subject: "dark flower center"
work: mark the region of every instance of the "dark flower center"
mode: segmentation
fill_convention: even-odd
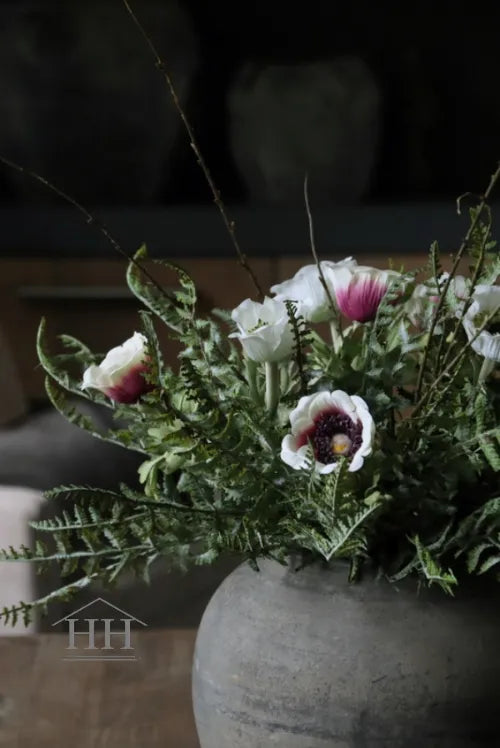
[[[346,413],[339,411],[322,412],[314,421],[314,425],[307,435],[308,439],[312,444],[316,460],[324,464],[329,464],[338,460],[340,456],[352,457],[362,445],[362,423],[355,423]]]

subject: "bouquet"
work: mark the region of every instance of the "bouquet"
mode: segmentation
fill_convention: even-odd
[[[147,578],[150,565],[160,556],[179,567],[211,563],[224,553],[236,554],[258,568],[259,558],[268,557],[285,564],[292,554],[304,564],[348,559],[350,579],[355,580],[367,563],[395,582],[408,575],[451,593],[461,574],[495,572],[500,561],[500,466],[499,387],[495,368],[500,360],[500,287],[494,284],[500,272],[500,260],[491,236],[490,213],[484,202],[471,209],[471,226],[449,273],[441,270],[439,248],[432,245],[426,276],[417,284],[416,273],[360,266],[354,259],[315,262],[300,269],[294,277],[272,287],[262,300],[245,299],[232,311],[216,309],[206,316],[198,315],[195,284],[183,270],[166,262],[179,279],[173,294],[157,286],[143,264],[144,248],[129,262],[128,286],[142,303],[141,330],[100,358],[71,336],[61,336],[64,352],[52,355],[47,349],[44,321],[39,327],[38,354],[47,375],[46,388],[53,405],[72,422],[96,436],[143,454],[139,490],[123,485],[116,491],[64,485],[48,492],[48,498],[63,497],[71,500],[60,516],[33,524],[38,536],[35,549],[6,549],[2,559],[29,559],[42,568],[54,560],[73,581],[43,600],[4,610],[4,616],[29,615],[33,605],[45,606],[53,597],[63,598],[98,578],[109,585],[130,568]],[[78,412],[70,393],[114,410],[118,426],[107,433],[97,433],[89,417]],[[165,325],[182,348],[176,369],[164,364],[155,325]],[[459,263],[468,254],[470,274],[457,275]]]
[[[20,614],[28,621],[35,607],[45,609],[52,599],[65,599],[97,578],[109,585],[131,569],[147,580],[151,564],[160,558],[179,568],[214,562],[222,554],[235,554],[257,568],[262,557],[286,564],[291,556],[301,564],[347,562],[349,578],[354,582],[368,566],[394,582],[411,575],[418,583],[435,584],[451,595],[463,574],[497,574],[500,562],[500,392],[498,374],[500,341],[500,258],[492,234],[488,200],[500,170],[495,173],[485,194],[470,209],[470,225],[463,242],[444,270],[438,245],[432,245],[427,266],[415,272],[359,266],[353,257],[337,261],[318,259],[309,211],[313,262],[264,293],[236,241],[235,234],[187,122],[183,120],[244,268],[256,285],[256,298],[243,300],[235,309],[199,314],[195,284],[181,268],[159,259],[147,263],[144,246],[129,261],[126,282],[143,305],[139,328],[122,344],[100,357],[72,336],[62,335],[63,352],[50,352],[43,320],[36,341],[50,401],[68,420],[98,437],[142,454],[138,488],[125,485],[114,491],[73,484],[48,491],[48,499],[63,499],[66,507],[56,518],[33,523],[37,537],[34,548],[4,549],[1,560],[30,560],[41,570],[54,561],[70,582],[42,599],[2,609],[3,618],[15,622]],[[113,410],[117,426],[104,434],[74,404],[74,395]],[[157,337],[158,325],[165,326],[181,350],[176,367],[166,366]],[[176,290],[168,291],[154,280],[154,263],[167,265],[177,278]]]

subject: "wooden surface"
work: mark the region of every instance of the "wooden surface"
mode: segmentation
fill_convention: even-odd
[[[132,631],[132,644],[137,661],[70,661],[62,659],[68,654],[66,634],[50,634],[31,637],[0,637],[0,746],[9,748],[146,748],[199,748],[192,714],[190,677],[195,631],[166,630]]]

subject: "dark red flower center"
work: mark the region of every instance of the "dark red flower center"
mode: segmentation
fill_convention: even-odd
[[[352,457],[360,447],[362,443],[362,423],[356,423],[344,412],[337,410],[331,410],[320,413],[315,419],[312,427],[298,437],[298,447],[310,442],[313,448],[315,459],[324,464],[329,464],[338,460],[340,456]]]

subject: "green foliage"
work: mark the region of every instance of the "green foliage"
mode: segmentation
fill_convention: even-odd
[[[496,426],[494,420],[494,414],[488,411],[488,397],[483,389],[476,397],[475,417],[476,421],[476,437],[478,442],[485,457],[492,469],[496,472],[500,472],[500,426]],[[489,416],[491,429],[486,424],[486,420]]]
[[[367,562],[395,582],[410,574],[451,594],[462,575],[500,572],[500,505],[498,475],[500,468],[500,387],[495,372],[486,382],[481,377],[481,358],[472,351],[461,324],[477,283],[491,283],[500,271],[489,212],[472,212],[467,247],[471,260],[471,280],[466,301],[452,298],[453,284],[443,279],[438,244],[431,245],[427,285],[439,300],[425,300],[422,326],[410,319],[409,306],[416,281],[415,273],[403,273],[384,296],[371,322],[345,324],[338,350],[305,322],[298,302],[285,303],[294,344],[290,357],[267,368],[245,357],[239,344],[229,337],[231,316],[223,309],[200,317],[194,283],[182,269],[161,261],[177,278],[175,287],[166,291],[139,267],[147,252],[142,247],[128,267],[127,280],[132,291],[147,309],[139,314],[147,350],[147,388],[133,404],[118,404],[97,389],[81,390],[82,371],[103,359],[71,336],[60,336],[61,353],[51,352],[43,319],[36,340],[39,359],[47,375],[46,388],[54,407],[70,421],[96,437],[145,455],[139,471],[140,491],[123,485],[115,492],[84,486],[62,486],[46,493],[62,507],[56,518],[32,523],[37,537],[35,548],[5,549],[0,559],[33,563],[41,571],[56,562],[70,583],[40,601],[4,608],[1,615],[6,621],[28,620],[36,606],[44,610],[53,599],[65,599],[96,579],[111,585],[125,572],[133,571],[147,581],[152,563],[160,557],[179,569],[213,562],[222,554],[234,554],[257,566],[263,556],[285,563],[290,555],[325,563],[348,560],[353,579]],[[350,471],[350,458],[340,456],[332,473],[320,475],[309,439],[303,469],[293,469],[281,457],[282,440],[290,431],[290,414],[302,396],[336,389],[364,398],[375,423],[375,437],[361,469]],[[113,428],[102,432],[78,406],[78,397],[112,409],[116,420]],[[167,366],[157,335],[157,325],[164,325],[180,350],[177,367]],[[279,404],[268,398],[270,371]]]
[[[449,570],[445,572],[433,556],[430,550],[422,545],[417,535],[413,540],[422,571],[425,578],[429,584],[438,584],[443,590],[449,594],[453,594],[453,586],[457,585],[457,580],[453,572]]]
[[[285,301],[291,328],[293,333],[294,341],[294,356],[297,367],[298,374],[300,382],[300,390],[303,394],[307,389],[307,378],[304,366],[305,356],[304,351],[310,340],[309,332],[307,329],[306,323],[302,315],[298,314],[297,308],[297,304],[291,301]]]

